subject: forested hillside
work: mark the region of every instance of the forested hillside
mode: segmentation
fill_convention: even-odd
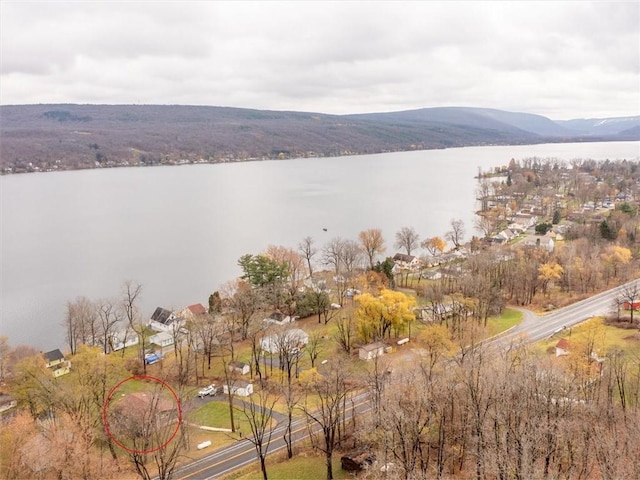
[[[270,111],[220,107],[128,105],[26,105],[0,107],[0,165],[3,173],[13,173],[90,168],[204,162],[209,163],[246,160],[348,155],[480,145],[528,144],[563,141],[627,140],[638,138],[637,117],[607,123],[607,129],[596,135],[589,132],[584,123],[577,123],[579,131],[571,129],[573,123],[562,126],[543,116],[486,109],[461,108],[436,108],[387,113],[337,116],[317,113]]]

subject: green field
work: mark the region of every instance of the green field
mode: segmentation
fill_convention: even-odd
[[[523,315],[520,311],[513,309],[506,308],[500,316],[489,317],[487,324],[487,333],[489,337],[497,335],[517,325],[522,321]]]

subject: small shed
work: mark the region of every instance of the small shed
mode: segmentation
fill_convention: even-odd
[[[556,357],[567,355],[569,355],[570,351],[570,345],[569,341],[565,338],[563,338],[558,341],[556,345],[555,350]]]
[[[242,375],[248,374],[250,372],[250,368],[249,364],[243,362],[237,361],[233,361],[229,362],[228,367],[228,368],[230,372],[233,372],[238,373]]]
[[[368,361],[380,356],[384,354],[386,346],[383,342],[375,342],[368,344],[364,345],[359,348],[359,358]]]

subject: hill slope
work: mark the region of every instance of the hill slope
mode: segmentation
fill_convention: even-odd
[[[5,174],[24,171],[87,168],[122,165],[149,165],[162,163],[211,162],[314,156],[330,156],[494,144],[528,144],[571,139],[573,131],[544,117],[523,113],[461,107],[433,108],[399,112],[339,116],[304,112],[269,111],[220,107],[129,105],[58,105],[0,106],[0,164]],[[606,130],[608,137],[599,139],[614,139],[613,130]],[[634,125],[626,124],[627,134]]]

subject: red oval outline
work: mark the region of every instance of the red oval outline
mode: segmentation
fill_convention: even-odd
[[[177,434],[182,422],[182,409],[177,395],[173,389],[164,381],[153,376],[147,375],[136,375],[126,378],[119,382],[116,386],[112,388],[107,397],[103,406],[103,424],[108,437],[112,439],[118,446],[131,453],[138,454],[149,454],[165,448],[174,438]],[[124,383],[135,379],[149,379],[159,383],[170,391],[176,402],[178,410],[178,419],[176,429],[166,442],[156,448],[148,450],[138,450],[130,448],[118,441],[109,429],[107,418],[107,408],[112,397],[116,390]]]

